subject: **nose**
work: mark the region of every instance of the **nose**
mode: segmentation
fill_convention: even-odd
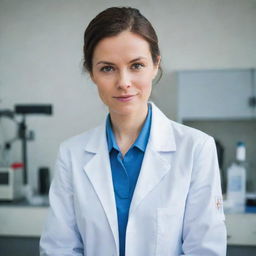
[[[118,75],[117,84],[117,88],[120,89],[126,89],[130,87],[131,85],[131,78],[129,72],[125,71],[120,71]]]

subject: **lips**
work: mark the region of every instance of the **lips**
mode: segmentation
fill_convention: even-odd
[[[113,97],[116,99],[120,101],[126,102],[131,100],[136,96],[134,95],[121,95],[123,96],[119,96]]]

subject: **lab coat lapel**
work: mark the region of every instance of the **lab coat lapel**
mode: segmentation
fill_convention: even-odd
[[[171,167],[171,155],[176,149],[176,145],[172,127],[171,122],[152,102],[152,121],[150,135],[143,161],[140,173],[134,193],[133,198],[131,203],[129,215],[131,216],[137,207],[140,203],[147,195],[151,191],[158,185],[166,174],[170,171]]]
[[[98,127],[87,144],[85,150],[89,153],[94,155],[89,162],[84,166],[84,170],[86,173],[100,200],[103,207],[106,215],[113,234],[116,245],[117,252],[119,251],[118,228],[115,199],[112,178],[111,169],[107,144],[105,132],[105,124]]]

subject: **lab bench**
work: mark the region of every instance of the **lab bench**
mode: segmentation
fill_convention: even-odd
[[[40,206],[32,206],[24,203],[14,204],[6,204],[0,203],[0,251],[6,254],[8,251],[8,256],[17,254],[11,252],[19,251],[19,255],[22,256],[38,255],[39,251],[39,240],[48,211],[48,205]],[[254,255],[256,251],[256,213],[246,213],[244,214],[226,214],[226,222],[228,237],[228,256]]]
[[[16,206],[4,206],[0,205],[0,236],[10,236],[33,237],[39,237],[42,231],[43,225],[47,214],[48,208],[47,206],[24,206],[20,205]]]
[[[13,204],[0,204],[0,236],[32,237],[40,237],[42,230],[47,214],[48,210],[48,206],[31,206],[23,203],[15,205]],[[256,213],[246,213],[244,214],[226,214],[226,222],[228,237],[228,245],[237,245],[256,246]]]
[[[48,205],[32,206],[25,202],[11,203],[2,203],[1,201],[0,206],[0,255],[7,256],[39,256],[39,241],[43,226],[47,215],[48,209]]]
[[[226,216],[227,238],[228,245],[232,245],[251,246],[256,246],[256,214],[254,213],[248,213],[244,214],[227,214]]]

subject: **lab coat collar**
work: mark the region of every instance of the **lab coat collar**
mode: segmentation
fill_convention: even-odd
[[[156,105],[152,102],[149,103],[152,105],[152,123],[149,141],[150,146],[155,150],[161,152],[169,152],[176,151],[176,145],[174,133],[171,123],[171,122]]]
[[[90,161],[86,163],[83,168],[95,191],[102,205],[109,223],[114,239],[116,247],[116,255],[118,255],[119,247],[118,225],[115,200],[113,185],[109,155],[107,143],[105,127],[105,123],[100,126],[94,130],[93,129],[89,140],[85,148],[86,152],[93,155]]]
[[[152,121],[149,141],[144,157],[140,172],[133,196],[129,212],[129,219],[130,219],[136,211],[136,209],[143,200],[163,179],[171,169],[172,159],[172,153],[176,150],[176,146],[174,133],[171,121],[153,104],[155,103],[149,102],[152,106]],[[129,220],[127,225],[129,228]]]

